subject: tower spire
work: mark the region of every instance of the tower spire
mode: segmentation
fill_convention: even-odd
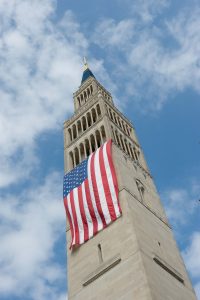
[[[84,70],[90,69],[89,68],[87,59],[84,55],[83,60],[84,66]]]
[[[90,77],[91,77],[95,78],[94,74],[92,72],[89,68],[87,59],[84,55],[83,60],[84,68],[82,78],[81,84],[85,81]]]

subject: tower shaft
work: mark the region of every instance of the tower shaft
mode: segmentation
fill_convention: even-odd
[[[90,300],[94,299],[121,300],[195,300],[196,297],[179,251],[149,170],[132,124],[114,105],[111,94],[96,80],[92,72],[87,67],[83,74],[82,84],[74,96],[74,104],[75,112],[73,116],[64,123],[64,150],[65,172],[70,171],[99,147],[107,140],[113,139],[113,158],[118,180],[119,190],[119,199],[122,209],[122,216],[117,220],[84,244],[72,251],[69,248],[71,238],[68,222],[67,228],[68,278],[69,300]]]

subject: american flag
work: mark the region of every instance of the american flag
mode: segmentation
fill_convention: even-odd
[[[106,142],[86,159],[75,168],[64,176],[64,184],[63,191],[64,203],[71,230],[71,244],[70,248],[75,245],[79,245],[84,243],[109,224],[117,219],[121,214],[121,210],[118,197],[118,188],[117,179],[112,158],[112,139]]]

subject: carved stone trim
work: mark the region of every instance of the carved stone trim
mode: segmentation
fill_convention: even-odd
[[[91,273],[86,277],[83,283],[83,286],[86,286],[104,274],[115,266],[120,263],[121,259],[120,255],[119,254],[109,260],[103,263],[99,266]]]

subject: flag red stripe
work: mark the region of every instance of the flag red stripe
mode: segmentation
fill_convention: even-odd
[[[86,179],[84,183],[85,183],[85,188],[86,198],[88,206],[89,211],[92,219],[93,225],[93,232],[94,236],[96,234],[98,229],[98,225],[94,210],[92,202],[89,188],[88,179]]]
[[[72,211],[73,218],[74,222],[75,232],[75,243],[73,239],[73,245],[75,244],[79,244],[79,230],[77,218],[75,207],[74,200],[73,189],[70,193],[70,200]]]
[[[81,218],[82,216],[82,221],[84,229],[84,241],[88,240],[89,238],[88,230],[88,226],[86,217],[83,203],[82,188],[80,185],[78,188],[78,196],[80,208]]]
[[[117,178],[113,162],[112,157],[112,140],[109,140],[106,145],[106,148],[108,160],[110,167],[111,172],[114,185],[115,193],[116,195],[119,208],[120,214],[122,213],[121,208],[119,201],[118,192],[118,185]]]
[[[94,162],[95,154],[93,154],[91,158],[91,171],[90,169],[91,174],[92,184],[95,197],[97,209],[99,213],[99,215],[101,219],[103,224],[103,228],[107,227],[104,215],[102,209],[99,196],[97,185],[95,171]]]
[[[103,147],[101,147],[99,151],[99,162],[100,166],[101,174],[103,185],[104,190],[107,203],[108,208],[111,218],[112,221],[116,220],[116,215],[113,203],[113,200],[111,195],[110,188],[106,172],[104,159],[103,154]],[[110,184],[112,184],[111,182]]]

